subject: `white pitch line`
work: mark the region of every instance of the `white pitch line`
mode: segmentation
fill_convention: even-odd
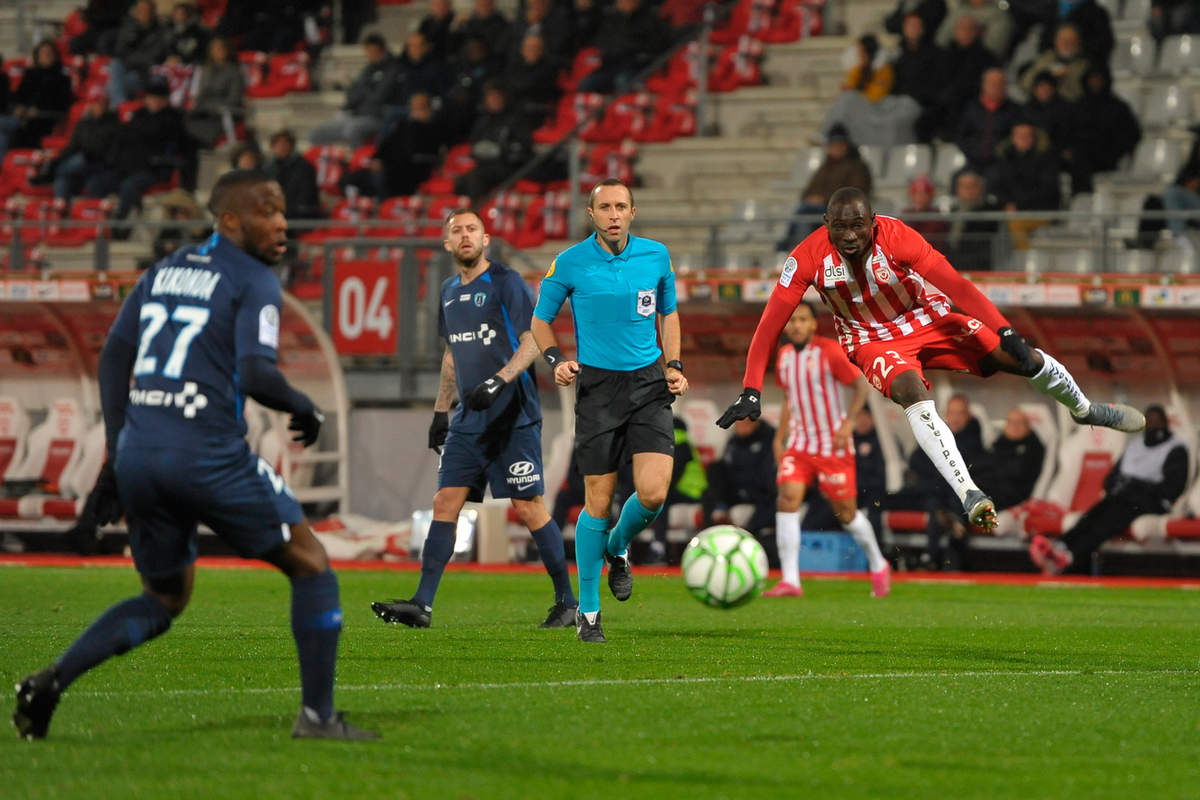
[[[583,688],[604,686],[674,685],[796,682],[830,680],[886,680],[940,678],[1076,677],[1081,676],[1182,675],[1200,674],[1200,670],[1174,669],[1152,670],[1078,670],[972,671],[955,672],[929,671],[859,673],[812,673],[792,675],[710,676],[663,678],[591,679],[546,681],[445,684],[380,684],[336,685],[336,691],[403,691],[454,690],[481,691],[525,689]],[[92,691],[72,692],[73,696],[104,697],[143,696],[206,696],[211,695],[293,693],[299,691],[298,684],[285,687],[246,687],[179,689],[154,689],[123,691]]]

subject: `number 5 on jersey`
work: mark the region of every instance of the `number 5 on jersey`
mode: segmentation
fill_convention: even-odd
[[[169,356],[162,368],[162,376],[178,380],[181,376],[190,345],[209,320],[210,312],[208,308],[186,305],[179,306],[170,315],[165,305],[158,303],[145,303],[140,310],[140,321],[144,323],[133,371],[134,377],[154,374],[158,367],[158,358],[148,354],[156,337],[161,331],[168,319],[184,325],[176,337]]]

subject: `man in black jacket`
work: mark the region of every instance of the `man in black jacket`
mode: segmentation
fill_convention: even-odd
[[[1027,415],[1019,409],[1015,408],[1008,412],[1005,426],[1001,434],[981,459],[973,474],[978,482],[995,502],[997,511],[1012,507],[1026,500],[1031,496],[1043,465],[1045,447],[1031,427]]]
[[[615,0],[614,5],[601,22],[594,44],[601,51],[602,59],[600,68],[588,75],[580,82],[579,90],[586,92],[622,92],[629,80],[667,47],[670,36],[657,16],[639,0]]]
[[[288,216],[294,219],[313,219],[321,217],[321,212],[315,167],[296,151],[295,135],[287,128],[273,134],[268,142],[272,158],[266,168],[267,173],[281,185],[287,204]]]
[[[467,195],[477,201],[527,161],[532,152],[532,135],[521,116],[512,112],[504,88],[495,82],[487,82],[483,90],[483,112],[479,115],[471,134],[471,154],[476,163],[473,169],[456,180],[455,193]]]
[[[749,521],[743,526],[760,538],[763,529],[774,528],[776,505],[776,466],[773,447],[775,428],[763,420],[747,420],[735,421],[732,435],[727,442],[721,458],[708,466],[707,473],[708,486],[701,498],[705,526],[730,523],[729,508],[739,504],[752,504],[754,511]]]
[[[1107,540],[1124,532],[1136,518],[1146,514],[1167,514],[1187,485],[1189,455],[1186,443],[1170,431],[1165,409],[1157,404],[1145,408],[1146,425],[1143,435],[1130,443],[1105,479],[1103,498],[1085,513],[1059,541],[1052,543],[1045,536],[1035,536],[1030,547],[1030,558],[1046,574],[1057,574],[1073,566],[1075,571],[1090,572],[1092,555]]]
[[[368,62],[347,90],[344,109],[334,118],[316,126],[308,133],[311,144],[324,145],[348,141],[355,149],[379,132],[387,107],[395,104],[400,69],[396,58],[389,52],[386,41],[380,34],[371,34],[362,41]]]
[[[89,99],[85,115],[78,120],[66,147],[42,169],[45,178],[54,180],[54,197],[69,201],[94,176],[99,175],[110,167],[114,149],[121,131],[121,123],[116,113],[108,109],[108,100],[103,91],[96,91]]]

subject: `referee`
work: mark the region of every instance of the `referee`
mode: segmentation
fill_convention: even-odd
[[[576,621],[578,639],[587,642],[605,642],[599,615],[599,579],[605,559],[609,564],[608,586],[620,602],[632,596],[632,578],[627,555],[628,543],[658,516],[667,495],[673,466],[674,434],[671,404],[688,389],[680,358],[681,337],[672,265],[665,245],[629,233],[636,211],[630,189],[617,179],[607,179],[593,187],[587,209],[596,233],[559,254],[542,281],[530,331],[561,387],[577,381],[575,455],[585,482],[585,507],[576,524],[575,548],[579,577],[579,611]],[[571,300],[578,360],[566,359],[550,326],[567,298]],[[619,466],[632,458],[635,491],[626,502],[612,531],[607,524]]]

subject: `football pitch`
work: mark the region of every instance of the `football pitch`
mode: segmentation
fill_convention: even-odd
[[[292,741],[288,736],[299,705],[297,667],[288,622],[287,580],[270,571],[201,568],[192,604],[168,634],[83,676],[64,696],[45,742],[21,742],[12,727],[0,739],[0,792],[5,798],[300,798],[790,798],[914,797],[1200,798],[1200,592],[1174,589],[897,582],[889,598],[875,601],[863,581],[807,578],[801,599],[760,599],[730,612],[707,609],[687,595],[678,576],[636,572],[634,596],[625,604],[602,598],[606,645],[583,645],[570,630],[537,630],[552,600],[547,579],[538,571],[510,574],[452,570],[443,578],[430,630],[383,625],[370,612],[369,601],[409,595],[418,579],[414,571],[341,571],[344,624],[335,701],[353,722],[383,733],[378,742]],[[53,659],[104,607],[138,590],[132,568],[0,568],[0,674],[8,688],[3,714],[11,716],[13,683]]]

